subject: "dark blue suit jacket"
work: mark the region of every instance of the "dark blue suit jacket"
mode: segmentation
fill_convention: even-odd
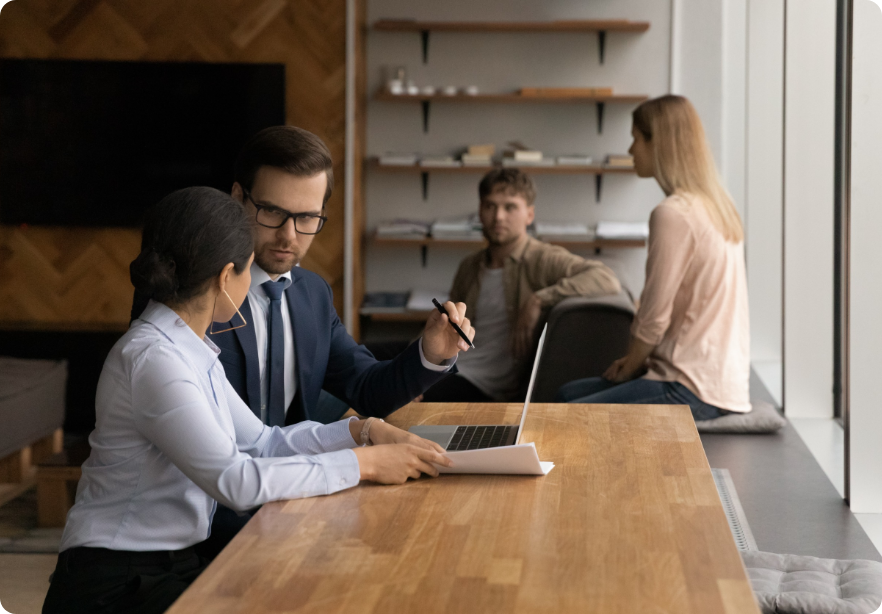
[[[354,341],[340,321],[333,305],[333,295],[329,286],[318,274],[296,267],[292,271],[292,284],[285,290],[293,329],[297,393],[288,412],[287,423],[310,420],[326,423],[339,419],[341,415],[323,415],[318,410],[319,396],[323,388],[364,416],[384,417],[406,404],[456,369],[445,372],[435,372],[423,367],[419,355],[418,343],[414,343],[392,361],[377,361],[367,349]],[[221,348],[220,360],[230,383],[256,415],[260,417],[260,384],[257,345],[253,326],[249,325],[228,333],[216,334],[210,338]],[[240,310],[248,323],[253,318],[247,299]]]

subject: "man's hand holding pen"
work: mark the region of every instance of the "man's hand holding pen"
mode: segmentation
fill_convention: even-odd
[[[459,351],[467,351],[474,337],[474,330],[471,326],[469,319],[465,317],[466,311],[466,305],[461,302],[455,304],[449,300],[442,306],[444,313],[439,310],[433,310],[429,316],[423,336],[422,347],[425,358],[433,364],[441,364],[445,361],[456,356]],[[469,340],[468,345],[451,324],[456,324]]]

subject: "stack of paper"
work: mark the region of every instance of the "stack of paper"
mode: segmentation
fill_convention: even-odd
[[[593,159],[591,156],[583,154],[570,154],[566,155],[557,156],[557,164],[567,166],[589,166],[593,163]]]
[[[555,166],[556,162],[554,158],[541,158],[529,160],[519,160],[515,158],[509,158],[507,157],[502,159],[502,165],[509,168],[514,167],[536,167]]]
[[[431,227],[430,223],[426,221],[403,219],[396,219],[391,221],[382,223],[377,227],[376,235],[379,237],[413,239],[417,240],[425,238],[428,234]]]
[[[449,300],[449,295],[447,291],[435,291],[415,289],[411,291],[406,307],[409,311],[428,311],[435,308],[432,302],[433,298],[437,299],[442,305]]]
[[[388,152],[379,157],[379,162],[381,165],[398,166],[412,166],[416,164],[418,158],[416,154],[410,153],[390,153]]]
[[[472,240],[479,241],[483,239],[482,226],[476,213],[470,216],[437,220],[431,225],[431,234],[433,238],[444,240]]]
[[[649,226],[648,222],[606,222],[602,221],[597,224],[595,234],[598,239],[640,240],[648,239],[649,233]]]
[[[420,161],[420,167],[435,167],[439,168],[450,167],[458,167],[463,164],[459,161],[455,160],[452,156],[425,156]]]
[[[536,233],[539,237],[562,237],[585,238],[590,238],[592,233],[586,224],[575,222],[539,222],[535,223]]]

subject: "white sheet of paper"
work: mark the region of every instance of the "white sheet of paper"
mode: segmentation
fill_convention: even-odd
[[[453,451],[444,453],[454,462],[454,466],[449,468],[436,465],[441,473],[466,474],[497,474],[520,475],[545,475],[553,469],[555,463],[549,462],[540,462],[534,443],[519,445],[461,451]]]

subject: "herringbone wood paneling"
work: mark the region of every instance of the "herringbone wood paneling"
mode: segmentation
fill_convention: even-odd
[[[325,140],[335,161],[336,188],[328,204],[329,222],[313,244],[303,266],[322,275],[333,287],[337,309],[342,313],[343,285],[343,166],[345,135],[345,0],[13,0],[0,12],[0,57],[223,62],[278,62],[286,64],[286,121],[314,132]],[[5,228],[0,229],[0,324],[67,328],[71,326],[103,328],[127,325],[132,292],[127,266],[137,253],[140,239],[137,231],[114,229],[87,230],[64,228]]]

